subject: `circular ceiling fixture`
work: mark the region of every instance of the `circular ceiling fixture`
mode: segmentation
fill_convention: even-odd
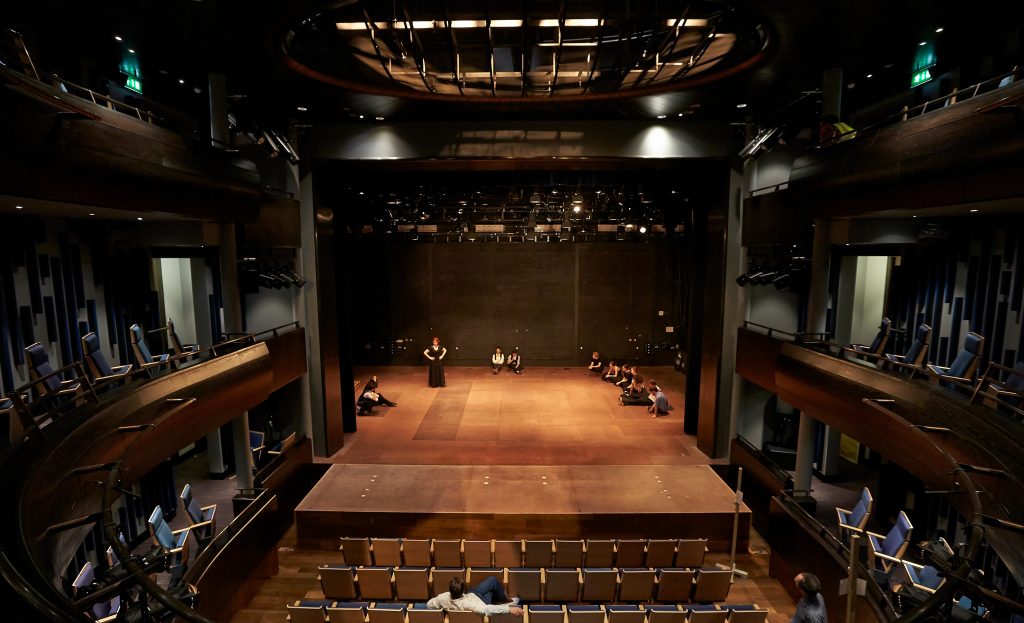
[[[394,96],[515,101],[586,98],[629,97],[655,92],[688,88],[728,76],[755,64],[765,53],[769,30],[755,14],[720,2],[703,0],[677,3],[647,2],[616,3],[594,0],[579,2],[471,2],[467,0],[416,2],[397,0],[392,3],[350,1],[324,8],[298,20],[285,32],[281,48],[288,66],[314,79],[353,90]]]

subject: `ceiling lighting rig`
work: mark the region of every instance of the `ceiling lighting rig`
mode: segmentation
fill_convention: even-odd
[[[333,84],[392,94],[427,94],[438,97],[527,98],[621,94],[629,97],[647,91],[681,87],[687,79],[712,75],[722,78],[764,52],[767,30],[754,14],[718,1],[696,0],[679,3],[635,2],[624,4],[593,0],[561,5],[527,1],[521,6],[454,0],[423,4],[399,0],[394,3],[351,2],[318,11],[315,16],[302,19],[286,33],[282,43],[298,72]]]

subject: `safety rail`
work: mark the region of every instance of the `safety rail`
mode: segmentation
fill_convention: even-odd
[[[790,341],[799,343],[812,344],[822,343],[827,341],[831,334],[827,332],[792,332],[745,320],[742,325],[743,328],[748,329],[755,328],[763,330],[766,337],[776,337],[776,334],[788,337]]]
[[[40,81],[48,80],[52,86],[58,90],[83,99],[90,100],[93,104],[102,105],[113,111],[134,116],[143,121],[153,124],[162,120],[159,116],[151,112],[117,100],[62,78],[56,74],[40,72]]]
[[[282,329],[291,328],[300,329],[300,321],[295,321],[286,323],[273,328],[264,330],[257,332],[226,332],[221,334],[223,338],[231,338],[248,337],[258,342],[258,338],[267,334],[271,334],[267,337],[277,337]]]

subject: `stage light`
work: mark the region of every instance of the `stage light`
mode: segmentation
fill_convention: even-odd
[[[639,229],[639,231],[641,234],[645,234],[647,231],[647,227],[643,225],[641,225]]]

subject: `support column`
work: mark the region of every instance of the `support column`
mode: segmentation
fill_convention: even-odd
[[[822,449],[821,463],[819,466],[819,474],[823,477],[837,476],[839,471],[841,433],[829,426],[825,426],[824,445]]]
[[[236,479],[237,488],[244,489],[252,489],[254,485],[253,475],[252,454],[250,449],[248,417],[248,412],[246,411],[232,421],[233,441],[233,448],[235,457]]]
[[[794,481],[795,497],[809,496],[812,475],[817,423],[814,419],[805,413],[801,412],[799,422]]]
[[[226,78],[222,73],[210,72],[208,76],[209,109],[210,125],[210,143],[214,148],[225,149],[229,147],[229,139]]]
[[[237,255],[235,228],[234,223],[221,223],[219,229],[219,251],[221,286],[224,322],[224,331],[229,334],[243,331],[240,292],[238,284]],[[233,444],[236,472],[240,487],[252,488],[251,466],[247,471],[239,466],[248,464],[249,451],[247,414],[244,414],[233,422],[234,437]],[[223,459],[221,433],[222,429],[217,429],[207,434],[207,455],[210,474],[223,474],[227,469]],[[239,425],[239,421],[243,421],[245,433],[244,446],[240,451],[237,440]],[[243,486],[243,471],[249,484]],[[220,336],[212,336],[214,344],[220,340]]]
[[[808,332],[822,332],[826,331],[827,311],[829,301],[828,294],[830,263],[830,256],[829,231],[830,223],[828,219],[819,218],[814,220],[814,231],[811,270],[807,314],[807,325],[804,330]]]
[[[831,68],[824,71],[822,82],[822,115],[834,115],[841,119],[841,103],[843,88],[843,70],[840,68]]]

